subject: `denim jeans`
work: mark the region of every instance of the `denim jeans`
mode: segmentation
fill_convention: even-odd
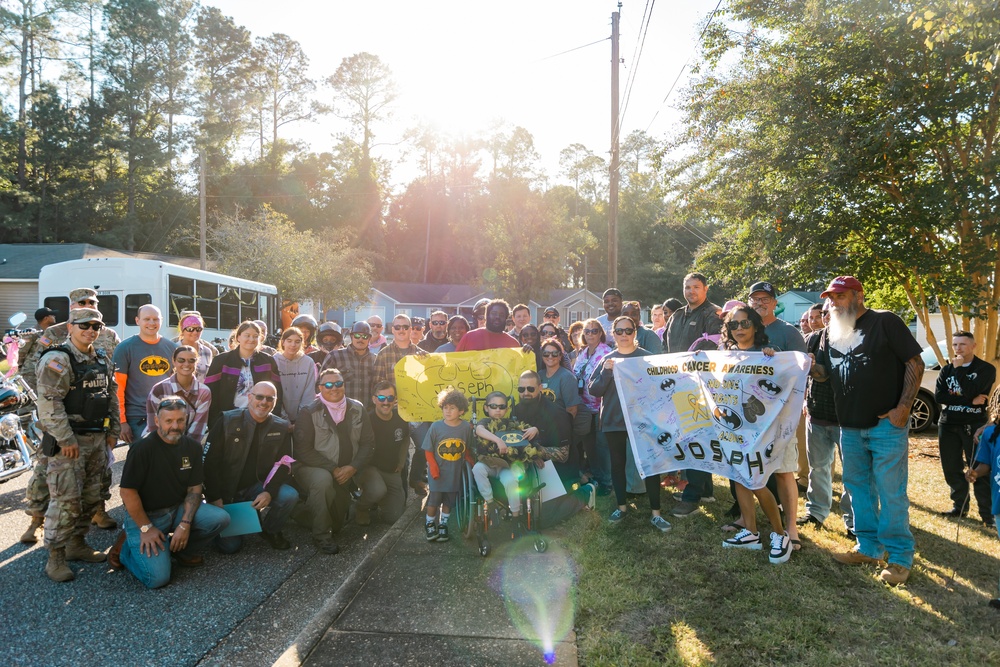
[[[809,464],[808,485],[805,507],[808,514],[824,522],[829,515],[832,505],[832,465],[838,453],[843,463],[843,456],[840,450],[840,425],[820,425],[806,419],[807,440],[806,448]],[[840,501],[845,527],[853,532],[854,522],[850,494],[845,488]]]
[[[691,469],[684,470],[688,483],[682,494],[682,501],[698,503],[702,497],[707,497],[714,496],[714,489],[711,473],[699,470]]]
[[[282,484],[276,498],[272,498],[271,502],[265,510],[261,519],[262,530],[272,534],[280,532],[290,516],[298,500],[298,493],[292,486]],[[237,552],[242,548],[243,536],[217,537],[214,545],[221,553],[232,554]],[[242,502],[253,501],[263,490],[263,484],[259,482],[253,486],[238,492],[234,502]]]
[[[132,430],[133,442],[137,441],[142,437],[147,425],[147,419],[146,415],[141,417],[127,418],[127,423]]]
[[[854,513],[855,529],[860,553],[873,558],[880,558],[888,551],[888,562],[908,568],[912,567],[915,545],[909,525],[909,502],[907,494],[908,470],[908,428],[893,426],[887,418],[880,418],[876,426],[869,428],[841,428],[841,439],[845,486],[850,494]]]
[[[184,509],[183,504],[175,507],[147,513],[150,521],[158,529],[166,535],[163,547],[157,555],[145,555],[140,551],[141,531],[127,512],[123,524],[126,536],[120,557],[122,564],[147,588],[155,589],[166,585],[170,581],[171,567],[170,534],[174,532],[183,517]],[[190,532],[187,546],[178,553],[189,555],[208,544],[230,524],[230,516],[224,510],[213,505],[203,503],[199,507],[189,528]]]

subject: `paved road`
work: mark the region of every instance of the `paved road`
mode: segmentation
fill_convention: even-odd
[[[231,665],[269,665],[287,648],[309,620],[372,549],[388,527],[346,528],[340,537],[341,553],[332,557],[315,552],[307,531],[293,524],[286,534],[295,547],[285,552],[274,551],[258,538],[249,539],[242,553],[228,557],[209,551],[205,567],[192,570],[176,569],[171,585],[156,591],[145,590],[127,571],[114,572],[104,564],[71,563],[78,579],[62,585],[48,580],[43,571],[48,554],[41,545],[27,546],[17,542],[28,522],[24,510],[24,489],[28,479],[25,475],[0,486],[0,619],[6,631],[3,665]],[[117,487],[128,447],[116,448],[114,496],[107,509],[119,523],[125,515]],[[95,549],[108,550],[116,532],[92,528],[87,540]]]

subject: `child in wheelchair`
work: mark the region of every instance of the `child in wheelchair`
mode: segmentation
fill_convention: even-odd
[[[518,487],[525,475],[526,466],[543,465],[547,456],[545,450],[525,441],[523,433],[531,427],[527,424],[506,416],[509,405],[508,397],[501,392],[493,392],[486,397],[485,413],[486,418],[478,422],[475,428],[477,461],[472,470],[479,493],[488,505],[495,501],[490,479],[498,479],[504,488],[509,509],[515,525],[515,532],[525,532],[521,523],[521,493]]]

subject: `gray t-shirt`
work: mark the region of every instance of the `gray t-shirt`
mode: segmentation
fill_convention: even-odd
[[[779,318],[765,327],[765,333],[768,335],[769,345],[787,352],[799,352],[806,353],[806,349],[805,340],[800,331],[790,324]]]
[[[128,375],[125,387],[125,416],[129,419],[146,417],[146,400],[153,386],[169,376],[172,372],[172,354],[177,345],[161,335],[157,343],[151,344],[144,342],[139,335],[133,335],[120,343],[115,349],[113,360],[116,372]]]
[[[458,426],[449,426],[442,420],[432,423],[422,445],[422,449],[433,453],[441,474],[436,480],[428,474],[429,490],[433,492],[458,492],[461,488],[461,473],[465,464],[464,460],[465,454],[472,446],[473,431],[470,423],[462,421]]]
[[[563,367],[559,367],[551,378],[545,376],[545,370],[539,371],[543,396],[551,392],[557,405],[565,409],[582,403],[578,389],[578,384],[575,376]]]

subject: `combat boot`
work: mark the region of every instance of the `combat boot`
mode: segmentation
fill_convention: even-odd
[[[32,517],[31,522],[29,526],[20,538],[20,542],[26,544],[34,544],[38,542],[40,538],[40,534],[43,528],[44,522],[44,517]]]
[[[49,558],[45,568],[45,572],[48,577],[54,581],[59,582],[65,582],[73,580],[75,577],[73,571],[67,566],[65,548],[50,548]]]
[[[84,540],[82,536],[72,536],[65,547],[65,558],[68,560],[77,560],[96,563],[105,561],[107,556],[103,553],[92,549]]]
[[[102,503],[97,512],[93,515],[92,524],[96,525],[100,528],[108,530],[112,530],[118,527],[117,522],[108,515],[105,509],[104,503]]]

